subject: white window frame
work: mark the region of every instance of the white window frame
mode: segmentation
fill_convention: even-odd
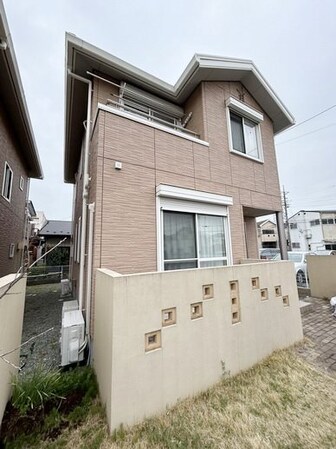
[[[4,198],[9,202],[11,202],[12,189],[13,183],[13,171],[7,161],[5,163],[3,175],[2,194],[3,198]],[[6,180],[6,176],[7,168],[8,168],[11,174],[10,186],[9,193],[9,197],[6,197],[4,193],[5,186]]]
[[[22,192],[24,189],[24,180],[23,176],[20,176],[19,187]]]
[[[157,271],[164,271],[164,244],[163,221],[163,212],[167,211],[190,213],[195,215],[197,255],[197,260],[202,262],[208,260],[199,258],[198,232],[197,221],[197,215],[212,215],[224,217],[226,252],[227,265],[232,265],[232,250],[229,215],[229,206],[233,204],[232,197],[176,187],[160,184],[156,190],[156,204],[157,226]],[[209,258],[209,260],[224,260],[220,257],[218,258]]]
[[[228,133],[229,147],[230,152],[243,157],[256,161],[260,163],[264,163],[264,159],[263,152],[261,135],[260,124],[263,120],[263,114],[242,102],[241,102],[234,98],[232,96],[226,100],[226,112]],[[244,123],[244,119],[249,120],[256,124],[256,130],[257,144],[259,156],[258,158],[252,156],[234,149],[233,147],[232,134],[230,113],[231,111],[242,118],[243,126],[244,139],[245,141]]]

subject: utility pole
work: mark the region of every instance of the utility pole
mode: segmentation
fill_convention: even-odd
[[[284,187],[283,185],[282,198],[282,203],[284,212],[285,224],[285,228],[287,235],[287,249],[290,251],[292,249],[291,246],[290,227],[289,229],[288,214],[289,203],[288,194],[290,192],[286,192]]]

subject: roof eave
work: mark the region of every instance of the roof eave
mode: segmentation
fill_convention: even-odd
[[[27,170],[29,177],[43,179],[43,172],[33,132],[29,114],[22,83],[16,58],[13,44],[10,33],[2,0],[0,0],[0,38],[5,41],[7,45],[6,49],[1,50],[3,58],[4,71],[1,76],[6,78],[11,89],[5,93],[6,97],[11,99],[12,122],[16,132],[22,144],[23,149],[28,152],[28,158],[23,155],[27,165]]]

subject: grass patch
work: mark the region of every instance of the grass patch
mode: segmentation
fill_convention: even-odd
[[[248,371],[233,377],[226,377],[214,387],[196,397],[184,400],[162,414],[131,428],[121,427],[109,436],[102,408],[97,401],[92,402],[86,411],[86,419],[74,428],[65,429],[57,439],[35,442],[34,448],[39,449],[78,448],[93,449],[97,448],[106,449],[165,449],[211,449],[219,448],[238,449],[316,449],[336,447],[335,419],[336,413],[336,383],[335,379],[317,371],[301,359],[291,350],[278,352]]]

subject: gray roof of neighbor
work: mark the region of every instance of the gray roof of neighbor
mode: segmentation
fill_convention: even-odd
[[[71,234],[72,222],[70,221],[52,220],[48,220],[45,226],[40,230],[39,235],[60,236],[70,236]]]
[[[20,75],[9,28],[6,17],[3,2],[0,0],[0,42],[3,46],[0,50],[0,101],[13,128],[18,142],[19,153],[25,164],[29,177],[43,179],[43,173],[30,119]]]

